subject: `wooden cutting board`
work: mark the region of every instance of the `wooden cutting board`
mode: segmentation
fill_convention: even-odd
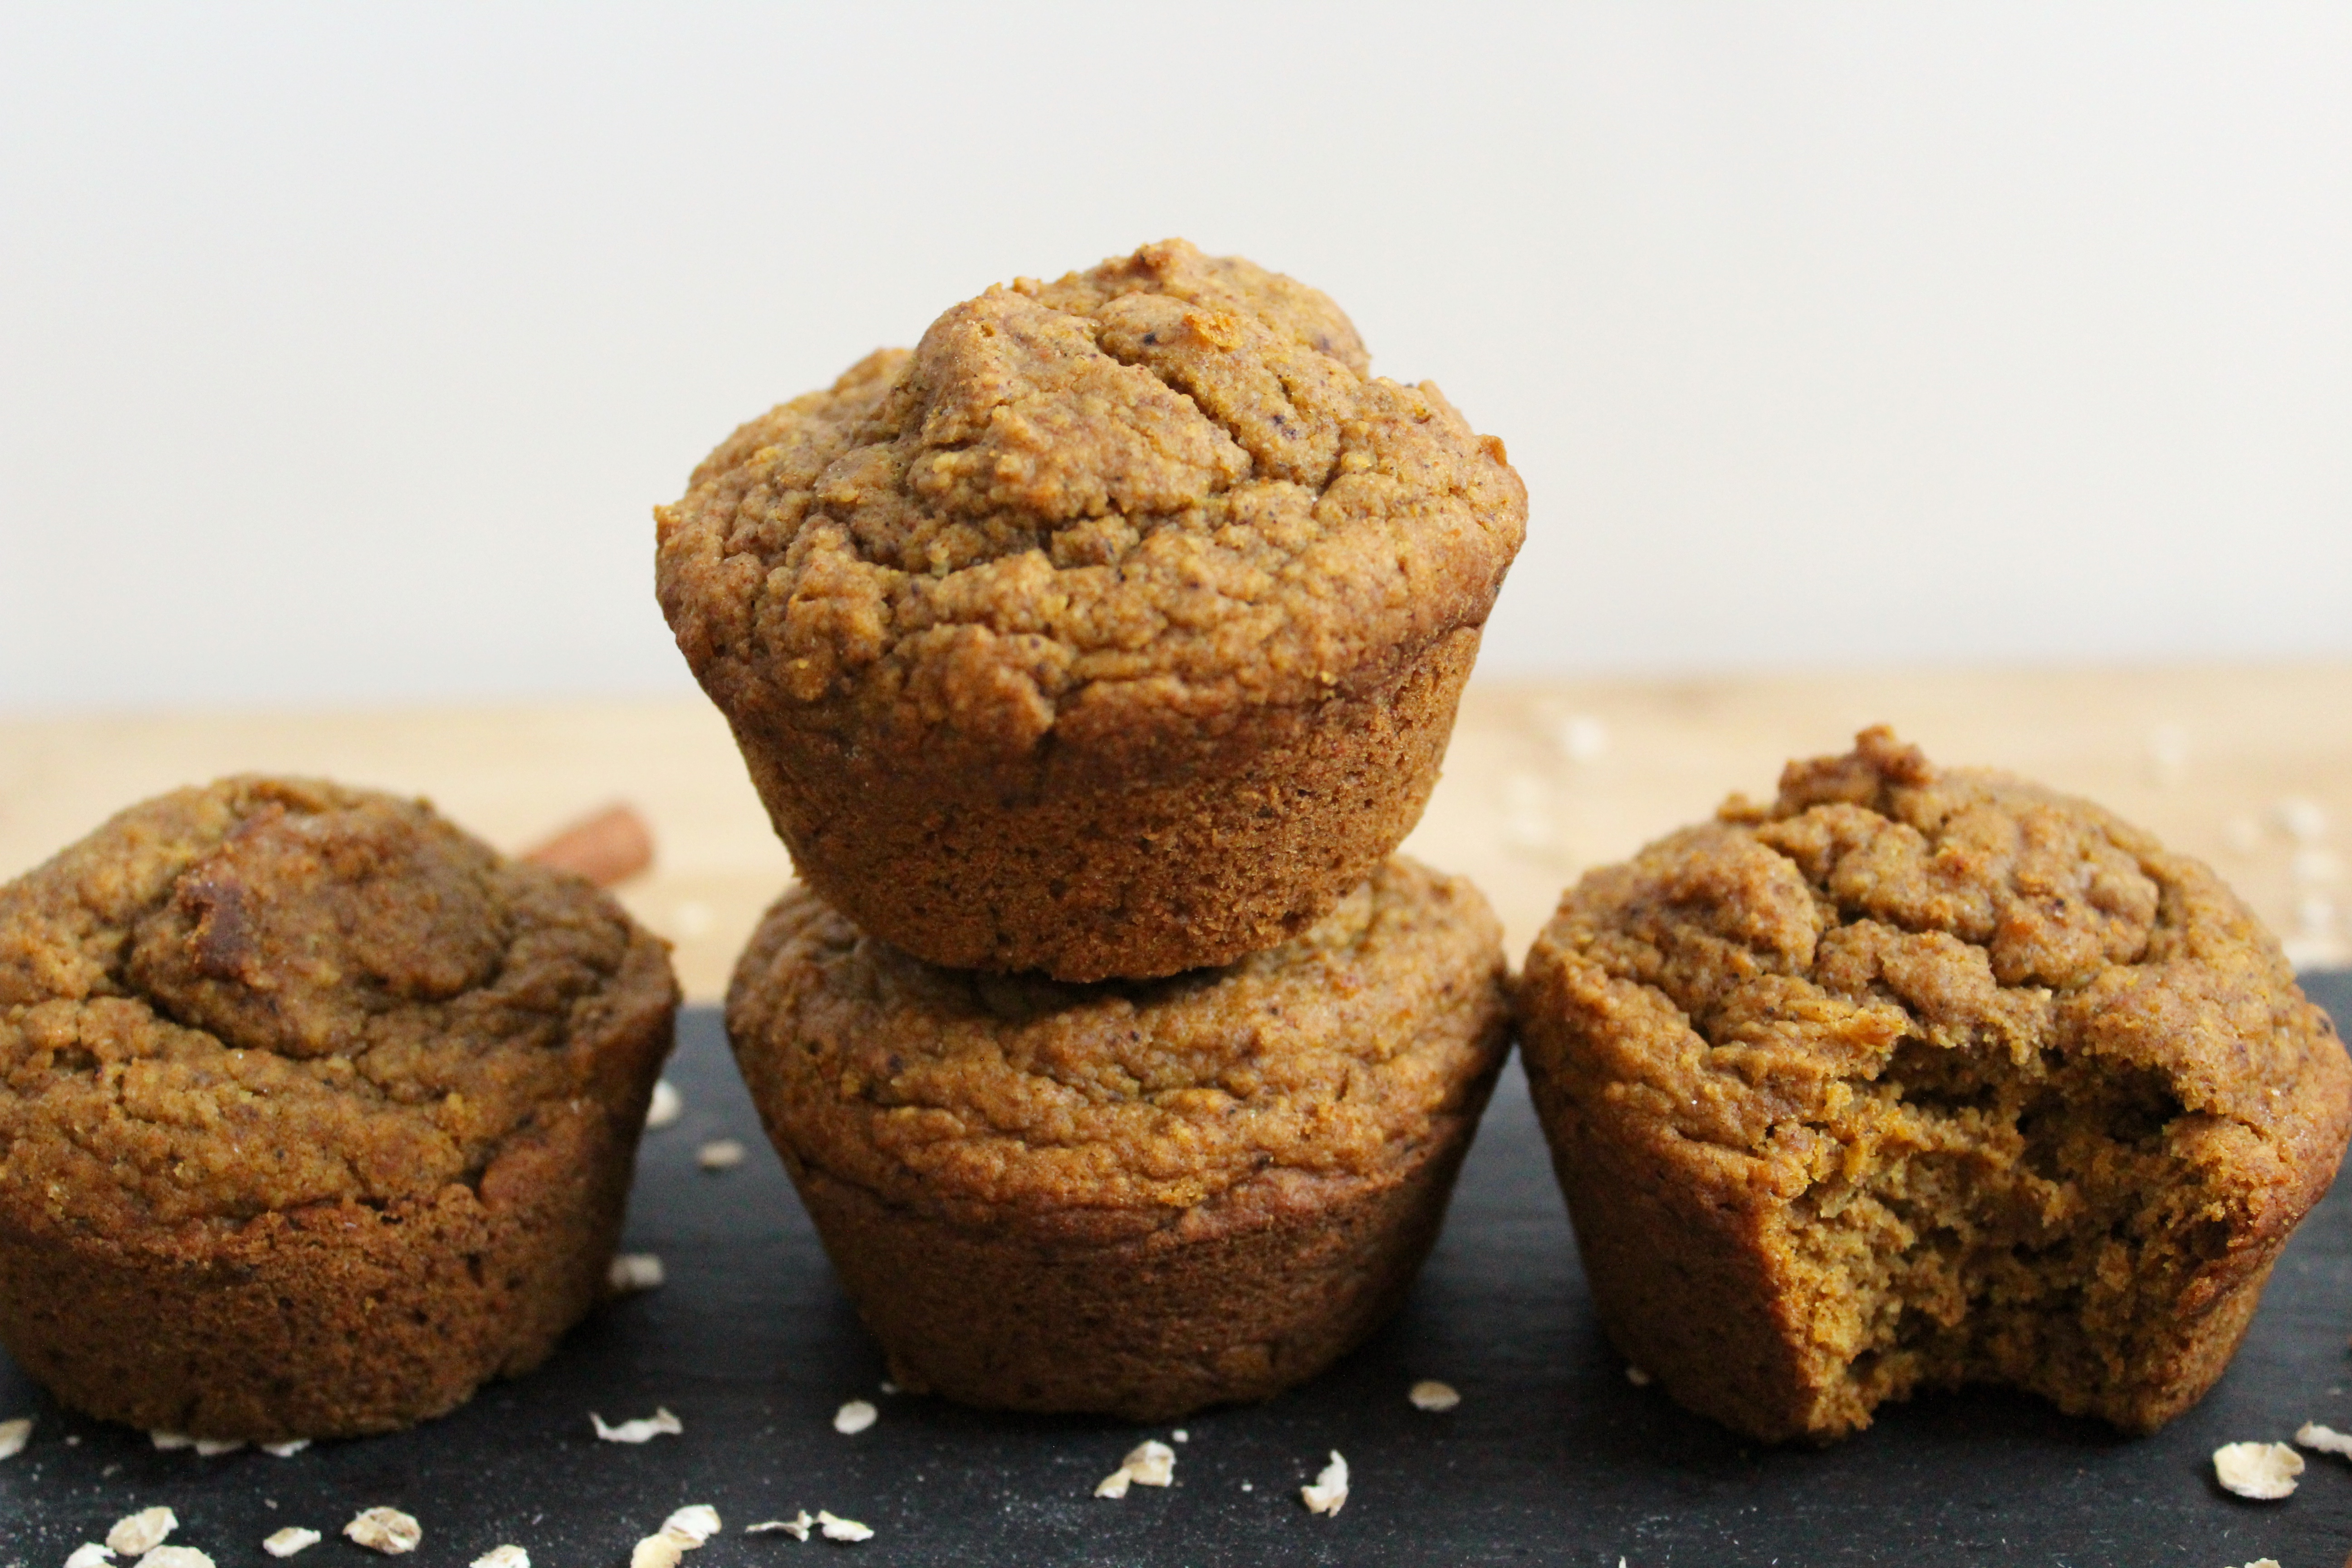
[[[1749,679],[1475,682],[1465,696],[1443,782],[1406,851],[1476,880],[1503,915],[1513,952],[1522,952],[1573,876],[1711,810],[1730,791],[1768,794],[1785,758],[1843,749],[1857,727],[1885,721],[1942,762],[2001,766],[2097,800],[2217,867],[2306,958],[2352,963],[2352,665],[2120,671],[1962,671]],[[791,875],[719,716],[701,699],[332,713],[114,716],[0,720],[0,879],[16,875],[124,805],[165,789],[236,771],[298,771],[428,795],[463,824],[511,849],[611,799],[631,800],[652,820],[658,851],[653,870],[619,889],[636,915],[672,940],[689,996],[715,1000],[756,917]]]

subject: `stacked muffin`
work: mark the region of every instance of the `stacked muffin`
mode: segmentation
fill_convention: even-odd
[[[903,1383],[983,1405],[1156,1416],[1286,1387],[1342,1353],[1392,1308],[1429,1246],[1507,1037],[1496,922],[1468,885],[1389,858],[1427,801],[1486,614],[1525,531],[1525,492],[1496,440],[1476,436],[1434,389],[1373,379],[1351,324],[1317,290],[1177,240],[1045,284],[1024,279],[949,310],[911,353],[889,350],[740,429],[696,471],[685,500],[658,512],[660,601],[698,679],[724,712],[802,881],[772,909],[740,965],[729,997],[729,1033],[765,1121],[845,1282]]]

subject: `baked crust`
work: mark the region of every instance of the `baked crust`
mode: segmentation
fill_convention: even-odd
[[[794,889],[772,910],[740,966],[729,1000],[729,1032],[753,1098],[853,1300],[890,1355],[898,1381],[979,1405],[1159,1418],[1215,1402],[1262,1397],[1312,1374],[1370,1332],[1400,1300],[1429,1246],[1508,1040],[1498,927],[1472,888],[1394,860],[1300,939],[1219,972],[1084,986],[940,970],[864,935],[806,890]]]
[[[1370,377],[1356,333],[1326,297],[1280,276],[1171,240],[1046,285],[1024,279],[948,310],[912,353],[887,352],[739,430],[698,469],[685,499],[658,511],[657,592],[682,651],[729,721],[800,874],[861,925],[933,962],[1085,979],[1159,974],[1228,960],[1295,935],[1388,855],[1424,804],[1480,628],[1525,531],[1525,490],[1494,438],[1477,437],[1436,391]],[[929,856],[941,897],[899,898],[908,800],[950,823],[957,851]],[[1187,902],[1163,868],[1174,858],[1217,886],[1215,899]],[[1255,826],[1269,809],[1295,826]]]
[[[664,945],[581,879],[501,858],[414,802],[313,781],[243,777],[136,805],[0,892],[0,1342],[65,1402],[107,1418],[200,1436],[271,1440],[387,1430],[451,1409],[486,1378],[535,1365],[594,1300],[617,1234],[646,1101],[669,1045],[677,995]]]
[[[2352,1068],[2326,1016],[2300,994],[2276,942],[2210,870],[2093,805],[1996,773],[1939,770],[1881,729],[1846,756],[1790,764],[1773,804],[1743,802],[1577,884],[1531,951],[1519,991],[1523,1051],[1602,1321],[1621,1349],[1684,1404],[1761,1439],[1829,1438],[1868,1424],[1873,1407],[1923,1385],[2007,1382],[2134,1431],[2153,1429],[2197,1401],[2227,1364],[2285,1238],[2331,1182],[2352,1123]]]

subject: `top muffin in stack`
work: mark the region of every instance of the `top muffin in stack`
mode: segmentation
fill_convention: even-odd
[[[1356,331],[1327,297],[1291,279],[1171,240],[1049,284],[1024,279],[949,309],[912,352],[887,351],[740,428],[697,469],[686,498],[659,511],[659,598],[697,677],[725,713],[801,879],[862,928],[931,963],[1079,980],[1155,976],[1230,961],[1297,937],[1379,867],[1416,820],[1431,790],[1484,621],[1525,531],[1526,493],[1496,439],[1475,434],[1435,390],[1371,377]]]

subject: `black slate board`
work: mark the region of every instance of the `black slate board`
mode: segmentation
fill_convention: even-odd
[[[1367,1347],[1311,1385],[1265,1405],[1192,1417],[1171,1489],[1097,1501],[1090,1490],[1149,1430],[1105,1421],[1002,1417],[878,1390],[883,1366],[845,1301],[736,1080],[713,1012],[694,1010],[670,1072],[688,1105],[680,1122],[646,1137],[626,1245],[666,1258],[666,1288],[602,1308],[537,1374],[491,1387],[455,1415],[408,1434],[319,1446],[292,1458],[156,1452],[143,1436],[64,1413],[0,1359],[0,1415],[37,1415],[31,1447],[0,1466],[0,1565],[49,1568],[131,1509],[168,1503],[183,1521],[174,1541],[205,1549],[220,1565],[269,1563],[257,1542],[289,1522],[327,1533],[298,1568],[357,1568],[382,1561],[336,1535],[359,1508],[390,1503],[424,1521],[417,1568],[456,1568],[501,1542],[525,1545],[538,1568],[609,1568],[679,1504],[713,1503],[729,1527],[688,1568],[814,1563],[847,1552],[860,1563],[1151,1564],[1359,1563],[1792,1564],[1875,1563],[2238,1564],[2268,1555],[2289,1568],[2334,1568],[2352,1544],[2352,1463],[2315,1454],[2299,1492],[2283,1503],[2245,1503],[2219,1490],[2208,1458],[2224,1441],[2286,1439],[2305,1418],[2352,1430],[2352,1182],[2337,1188],[2293,1240],[2237,1363],[2202,1405],[2152,1438],[2133,1441],[1999,1390],[1923,1397],[1829,1451],[1756,1448],[1630,1384],[1596,1325],[1517,1064],[1497,1090],[1437,1251],[1401,1317]],[[858,1518],[877,1532],[856,1547],[737,1533],[742,1525],[804,1508]],[[1309,1516],[1296,1491],[1336,1447],[1349,1458],[1355,1490],[1336,1520]],[[686,1431],[634,1447],[596,1441],[587,1415],[644,1416],[660,1404],[678,1414]],[[721,1176],[697,1170],[696,1146],[722,1135],[745,1141],[752,1158]],[[1444,1415],[1412,1410],[1404,1390],[1425,1375],[1453,1382],[1464,1403]],[[832,1431],[832,1413],[853,1396],[881,1406],[879,1425],[854,1438]],[[2310,985],[2338,1019],[2352,1024],[2352,973]]]

